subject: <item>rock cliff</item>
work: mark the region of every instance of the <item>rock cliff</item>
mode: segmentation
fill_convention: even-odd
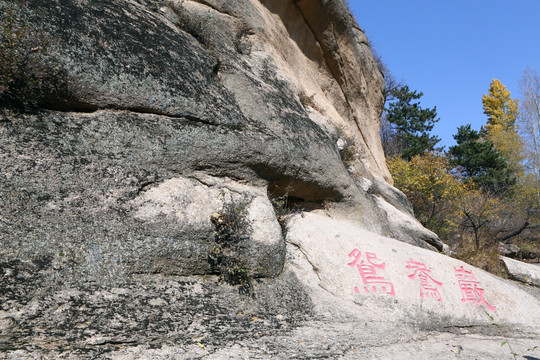
[[[1,271],[0,352],[9,359],[73,357],[122,359],[143,358],[354,358],[359,355],[394,359],[423,349],[425,358],[459,356],[501,357],[500,338],[511,334],[521,340],[519,352],[535,346],[540,316],[537,290],[513,285],[477,270],[469,292],[456,295],[465,290],[455,269],[474,270],[433,250],[444,251],[446,245],[417,222],[404,195],[391,186],[379,138],[379,116],[384,103],[384,83],[364,35],[342,1],[306,0],[168,0],[83,0],[27,1],[22,9],[8,1],[0,1],[1,8],[19,10],[29,28],[51,40],[40,64],[59,78],[53,90],[42,94],[32,111],[2,109],[0,121],[0,267]],[[438,298],[420,298],[405,264],[413,259],[433,269],[432,278],[445,285]],[[383,270],[388,262],[386,288],[374,295],[365,271]]]

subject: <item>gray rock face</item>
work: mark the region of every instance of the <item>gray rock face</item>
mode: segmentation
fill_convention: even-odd
[[[540,287],[540,266],[536,264],[530,264],[520,261],[506,257],[501,257],[501,258],[505,265],[510,277],[516,280],[533,286]]]
[[[498,246],[498,250],[501,255],[514,257],[518,257],[520,253],[520,247],[514,244],[509,244],[499,243]]]
[[[217,277],[137,277],[134,282],[124,284],[120,287],[83,287],[58,290],[62,285],[62,279],[51,280],[51,264],[46,261],[24,262],[15,261],[2,264],[0,281],[3,289],[0,317],[0,352],[2,359],[27,359],[42,358],[53,359],[65,357],[75,359],[152,358],[152,353],[157,353],[157,358],[169,358],[186,359],[196,357],[237,344],[280,336],[293,330],[312,315],[311,300],[299,285],[294,275],[286,271],[276,280],[261,280],[254,283],[255,298],[239,294],[238,289],[217,281]]]
[[[382,104],[382,83],[369,51],[365,47],[351,17],[342,3],[312,4],[307,11],[302,2],[262,3],[247,1],[231,6],[226,2],[107,2],[29,2],[24,17],[55,40],[45,60],[64,70],[66,89],[43,100],[44,109],[34,114],[5,114],[0,129],[1,159],[4,166],[0,188],[3,202],[0,242],[6,258],[46,256],[61,264],[72,261],[65,279],[116,282],[133,273],[157,273],[187,275],[212,273],[207,260],[214,238],[209,216],[223,205],[219,196],[224,187],[197,183],[199,178],[213,178],[214,183],[234,181],[248,186],[238,190],[235,201],[256,201],[257,214],[250,217],[251,229],[270,229],[272,241],[254,233],[251,238],[256,250],[246,250],[254,260],[256,252],[272,264],[250,260],[260,274],[278,274],[283,261],[283,242],[277,234],[277,219],[270,217],[268,196],[284,196],[320,208],[325,200],[338,204],[349,215],[368,229],[425,247],[443,249],[436,236],[421,227],[402,204],[407,202],[389,195],[391,186],[373,177],[385,176],[384,160],[377,153],[380,143],[366,135],[374,131]],[[336,127],[352,123],[350,132],[358,138],[362,161],[357,163],[377,185],[377,191],[364,191],[339,158]],[[411,226],[396,224],[388,213],[397,207]],[[146,204],[147,198],[167,187],[171,192],[155,203]],[[313,108],[302,104],[301,96],[313,90]],[[298,60],[306,65],[311,74],[295,74]],[[335,25],[335,35],[329,35],[325,26]],[[352,86],[350,81],[366,83],[363,87]],[[308,81],[308,77],[316,72],[323,75]],[[315,7],[324,19],[316,18]],[[360,116],[366,124],[358,127]],[[176,191],[169,185],[177,181]]]
[[[359,355],[384,358],[380,345],[388,345],[393,353],[413,353],[418,341],[429,356],[450,352],[458,341],[444,329],[444,318],[491,338],[489,344],[500,342],[478,313],[438,313],[436,322],[423,315],[421,326],[404,321],[402,334],[395,331],[404,316],[395,321],[375,320],[368,336],[357,328],[365,305],[334,289],[322,296],[316,274],[334,274],[337,259],[319,253],[336,234],[321,229],[320,249],[298,235],[302,216],[293,212],[300,207],[314,211],[303,215],[316,226],[321,212],[332,217],[328,229],[346,223],[383,241],[395,239],[430,250],[444,251],[445,245],[413,218],[412,209],[403,194],[390,186],[379,137],[378,120],[384,101],[383,82],[365,38],[342,1],[174,0],[48,1],[28,0],[22,14],[33,30],[41,31],[53,40],[43,62],[62,71],[61,87],[41,99],[41,108],[30,113],[0,109],[0,357],[11,359],[57,358],[66,357],[87,359],[178,358],[236,359],[241,358],[354,358]],[[352,138],[359,151],[353,164],[342,163],[337,142],[342,135]],[[525,331],[504,317],[504,325],[524,339],[536,329],[518,318]],[[387,303],[398,316],[403,311],[422,313],[406,295],[404,308]],[[463,353],[480,355],[473,337]],[[487,346],[484,358],[497,358],[493,347]],[[451,345],[432,347],[439,337]],[[373,310],[383,311],[370,299]],[[8,1],[0,1],[1,6],[14,5]]]
[[[103,288],[90,286],[62,289],[61,278],[51,281],[52,263],[46,260],[30,262],[14,261],[2,265],[1,285],[4,291],[0,324],[0,344],[5,359],[61,358],[94,359],[172,358],[185,359],[330,358],[455,359],[470,358],[493,359],[514,359],[513,352],[527,359],[534,358],[540,332],[539,291],[522,288],[454,259],[368,232],[351,223],[334,220],[325,215],[311,213],[292,216],[287,225],[287,258],[283,272],[274,279],[254,280],[252,296],[239,294],[237,288],[225,284],[213,276],[139,276],[120,286]],[[457,277],[463,270],[470,272],[466,277]]]

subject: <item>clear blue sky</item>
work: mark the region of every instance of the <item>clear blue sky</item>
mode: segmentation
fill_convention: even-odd
[[[492,78],[498,79],[511,91],[513,99],[520,96],[518,82],[528,64],[540,74],[540,0],[383,0],[377,1],[349,0],[350,7],[358,22],[396,79],[402,80],[412,89],[420,90],[425,94],[420,100],[422,107],[432,107],[436,105],[440,121],[435,125],[434,132],[442,139],[441,144],[447,147],[455,144],[453,137],[458,126],[470,123],[476,131],[487,121],[482,108],[482,95],[488,91]]]

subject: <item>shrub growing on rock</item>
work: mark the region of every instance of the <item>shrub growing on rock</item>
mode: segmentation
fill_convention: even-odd
[[[302,208],[290,198],[288,192],[281,196],[273,196],[272,194],[268,194],[275,213],[277,219],[282,228],[283,232],[285,229],[285,224],[290,215],[298,213],[302,211]]]
[[[251,231],[251,227],[249,222],[246,217],[246,208],[245,204],[226,203],[219,212],[212,214],[211,220],[214,227],[215,243],[213,248],[209,256],[210,263],[219,274],[223,280],[232,285],[239,285],[242,293],[250,293],[252,277],[246,257],[241,251],[242,243],[249,238]]]
[[[310,107],[314,108],[315,107],[314,98],[314,94],[310,96],[303,92],[302,91],[299,95],[299,98],[300,102],[304,108]]]
[[[342,161],[347,167],[351,165],[357,158],[358,149],[355,145],[354,139],[346,134],[344,129],[338,126],[337,130],[339,138],[337,143],[340,155]]]

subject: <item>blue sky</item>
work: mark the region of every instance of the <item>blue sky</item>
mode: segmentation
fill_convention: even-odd
[[[458,126],[470,123],[477,131],[487,120],[482,108],[481,96],[487,92],[492,78],[498,79],[511,91],[513,99],[520,96],[518,82],[524,70],[528,65],[540,73],[540,0],[383,0],[375,1],[349,0],[350,7],[358,22],[396,79],[404,81],[412,89],[420,90],[425,94],[420,100],[422,107],[436,106],[440,120],[432,131],[442,139],[441,144],[447,147],[455,144],[453,137]]]

